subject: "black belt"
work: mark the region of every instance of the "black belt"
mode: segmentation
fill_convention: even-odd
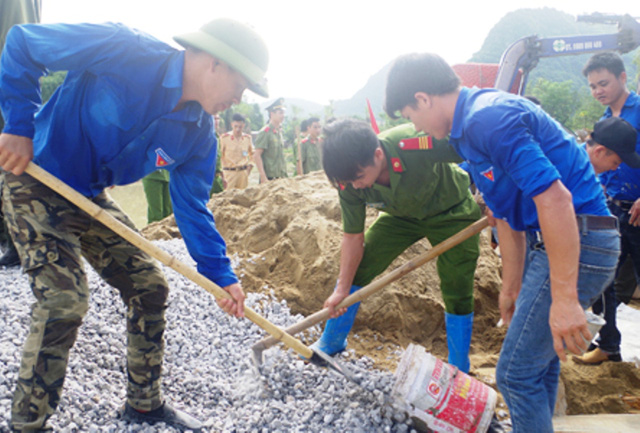
[[[618,229],[618,218],[611,216],[600,216],[580,214],[576,215],[578,223],[579,229],[584,230],[601,230]]]
[[[245,166],[231,167],[223,167],[223,170],[230,171],[242,171],[248,169],[249,165],[243,165]]]

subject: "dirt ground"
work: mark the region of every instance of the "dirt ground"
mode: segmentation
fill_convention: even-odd
[[[337,192],[331,187],[323,173],[317,172],[303,177],[273,181],[265,186],[253,186],[242,191],[230,190],[214,196],[210,203],[218,229],[226,241],[229,255],[238,260],[236,271],[246,292],[274,291],[276,295],[286,300],[292,312],[307,315],[319,310],[334,286],[338,274],[341,234],[341,219]],[[411,342],[419,344],[435,355],[446,360],[446,343],[443,306],[435,264],[431,262],[403,277],[363,302],[354,329],[356,336],[349,339],[349,348],[355,349],[357,356],[365,355],[373,359],[377,367],[394,371],[399,360],[400,349]],[[570,361],[562,365],[561,381],[564,385],[567,402],[566,414],[627,413],[640,413],[639,408],[627,402],[640,400],[640,371],[631,363],[618,363],[591,367],[581,366]],[[487,237],[484,232],[481,241],[481,253],[475,277],[475,317],[471,356],[472,373],[495,388],[490,372],[495,367],[506,328],[495,327],[499,319],[498,298],[501,271],[499,258],[489,245]],[[169,239],[180,236],[173,216],[143,228],[143,234],[150,240]],[[429,243],[424,239],[410,248],[389,267],[391,271],[429,248]],[[367,225],[375,219],[376,211],[369,210]]]

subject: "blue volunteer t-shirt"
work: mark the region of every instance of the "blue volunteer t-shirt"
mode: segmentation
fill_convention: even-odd
[[[608,171],[600,175],[600,179],[605,186],[607,195],[617,200],[634,201],[640,198],[640,169],[633,169],[623,162],[616,170]],[[627,98],[620,114],[621,118],[629,122],[636,130],[638,134],[636,145],[636,152],[640,152],[640,97],[635,92],[631,92]],[[612,112],[609,106],[601,119],[612,117]]]
[[[226,245],[216,228],[214,219],[207,206],[214,175],[217,145],[212,118],[197,102],[191,101],[178,108],[183,90],[184,53],[144,33],[120,24],[107,23],[103,24],[30,24],[14,26],[8,34],[0,63],[0,104],[6,124],[3,132],[33,138],[34,161],[48,171],[88,197],[94,197],[111,185],[123,185],[136,181],[160,168],[168,170],[171,175],[170,190],[175,218],[190,253],[197,263],[199,271],[219,285],[225,287],[238,281],[226,252]],[[38,80],[49,70],[68,70],[65,81],[42,108]]]
[[[548,189],[555,180],[560,180],[571,193],[576,214],[610,215],[605,199],[587,154],[561,126],[539,107],[524,98],[493,89],[462,88],[456,105],[452,127],[450,141],[456,150],[468,163],[471,174],[485,201],[496,217],[506,220],[514,230],[539,230],[538,215],[532,198]]]

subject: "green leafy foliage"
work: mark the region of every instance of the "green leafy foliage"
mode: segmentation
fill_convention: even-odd
[[[67,73],[66,71],[56,71],[45,76],[40,79],[41,89],[41,96],[43,103],[49,100],[55,91],[63,82],[66,77]]]

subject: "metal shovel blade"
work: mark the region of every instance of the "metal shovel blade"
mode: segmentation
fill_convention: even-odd
[[[343,365],[339,364],[335,359],[323,352],[319,350],[313,350],[313,355],[308,361],[315,365],[333,370],[347,378],[350,381],[361,387],[362,387],[361,383],[357,380],[355,375],[348,369]]]

